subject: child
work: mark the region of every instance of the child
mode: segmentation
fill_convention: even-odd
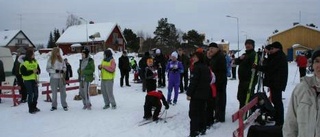
[[[80,83],[80,87],[79,89],[80,95],[83,101],[83,109],[86,109],[91,110],[91,105],[89,95],[89,88],[90,84],[93,80],[93,74],[95,70],[94,60],[89,56],[89,51],[86,47],[82,52],[82,58],[80,61],[80,66],[78,70],[79,79]]]
[[[153,117],[153,121],[156,121],[160,118],[158,118],[162,105],[161,101],[162,101],[164,106],[165,106],[165,109],[169,109],[169,106],[164,96],[160,90],[158,91],[156,91],[156,82],[148,84],[152,84],[147,87],[150,89],[147,89],[147,94],[145,98],[144,111],[144,119],[151,119],[149,118]],[[152,116],[152,108],[154,107],[156,108]]]
[[[116,104],[113,92],[113,85],[114,81],[116,64],[114,59],[113,58],[111,50],[107,49],[104,53],[105,57],[102,61],[100,66],[99,64],[98,68],[101,70],[101,90],[105,104],[106,105],[102,108],[105,109],[111,108],[110,107],[109,103],[110,104],[112,105],[112,109],[116,109]]]
[[[168,77],[169,81],[168,86],[168,99],[167,97],[169,104],[173,103],[171,101],[171,96],[173,88],[174,90],[174,95],[173,104],[174,106],[177,102],[179,92],[180,82],[180,74],[183,73],[184,68],[183,67],[182,63],[177,60],[178,56],[178,53],[174,51],[171,55],[171,61],[168,63],[166,67],[166,71],[168,72]]]
[[[154,90],[153,87],[156,83],[157,75],[158,77],[157,71],[153,66],[153,60],[152,58],[148,58],[147,61],[147,67],[145,69],[145,74],[146,84],[147,92],[152,91],[150,90]]]

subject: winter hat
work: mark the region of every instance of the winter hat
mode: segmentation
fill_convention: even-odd
[[[272,49],[273,48],[281,49],[282,51],[282,44],[280,42],[276,41],[277,42],[273,42],[271,45]]]
[[[154,53],[159,54],[161,53],[160,49],[156,49],[156,52]]]
[[[85,55],[85,59],[86,58],[88,57],[90,52],[88,48],[84,48],[82,51],[82,53],[86,54]]]
[[[112,54],[111,50],[108,49],[104,51],[104,53],[107,59],[108,58],[112,56]]]
[[[255,41],[251,39],[247,39],[245,42],[245,46],[247,44],[251,44],[253,47],[254,49],[255,45]]]
[[[271,48],[271,44],[267,44],[269,45],[265,46],[265,49],[270,50]]]
[[[315,59],[315,58],[320,56],[320,48],[316,49],[313,53],[311,58],[312,60],[312,65],[313,63]]]
[[[178,58],[178,54],[175,50],[173,53],[172,51],[171,57],[173,57]]]
[[[217,44],[213,42],[211,43],[210,43],[208,47],[210,47],[219,48]]]
[[[144,53],[144,55],[145,57],[149,57],[150,55],[150,53],[148,51]]]
[[[196,51],[196,52],[203,53],[205,51],[201,48],[197,48]]]

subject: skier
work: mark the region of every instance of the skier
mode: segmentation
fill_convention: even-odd
[[[52,92],[52,106],[50,110],[53,111],[57,109],[57,93],[59,89],[60,94],[60,98],[61,104],[64,110],[66,111],[68,110],[68,106],[66,100],[67,95],[66,92],[66,88],[65,77],[64,77],[66,70],[66,65],[62,58],[60,54],[60,50],[58,47],[54,47],[52,51],[51,50],[51,55],[48,60],[47,62],[46,71],[49,73],[50,77],[50,85]]]
[[[166,69],[166,70],[168,73],[168,81],[169,79],[168,87],[168,95],[167,97],[169,104],[172,104],[171,95],[174,88],[174,95],[173,104],[174,106],[177,102],[179,92],[180,80],[180,74],[183,73],[184,68],[183,67],[182,63],[177,60],[178,56],[177,52],[173,51],[171,55],[171,61],[167,64]]]
[[[91,110],[91,104],[89,96],[89,88],[90,84],[93,80],[93,74],[95,70],[94,60],[89,56],[89,52],[90,52],[86,47],[83,51],[82,49],[82,59],[80,60],[78,72],[80,84],[79,91],[81,97],[83,102],[83,109]]]
[[[154,83],[147,83],[150,85],[147,85],[148,89],[147,90],[147,94],[145,98],[144,110],[144,114],[143,118],[146,119],[150,119],[152,116],[154,122],[155,121],[156,121],[160,118],[158,117],[161,110],[162,103],[164,105],[166,110],[169,109],[169,106],[164,96],[160,90],[156,91],[156,82],[152,82]],[[152,114],[152,108],[155,107],[155,109],[153,115]],[[161,100],[162,102],[161,104]]]

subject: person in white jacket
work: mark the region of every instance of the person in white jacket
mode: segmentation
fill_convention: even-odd
[[[320,48],[313,53],[312,58],[312,67],[314,71],[314,76],[308,77],[309,76],[304,77],[300,83],[296,86],[292,94],[290,102],[288,106],[287,116],[286,116],[283,129],[283,137],[320,137],[320,109],[319,111],[320,103]]]
[[[66,111],[68,110],[68,106],[66,100],[67,95],[66,94],[66,85],[64,76],[66,71],[66,65],[64,61],[61,56],[60,49],[56,47],[52,49],[52,51],[47,63],[46,69],[50,76],[50,84],[52,92],[52,108],[49,110],[53,111],[57,109],[57,93],[59,89],[60,94],[61,104],[64,110]]]

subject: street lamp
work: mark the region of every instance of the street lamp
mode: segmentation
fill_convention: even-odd
[[[89,44],[88,40],[89,36],[88,38],[88,21],[81,17],[79,17],[80,19],[86,22],[86,38],[87,46],[89,45],[88,42]]]
[[[233,18],[237,20],[237,30],[238,44],[238,48],[237,46],[238,53],[237,54],[239,58],[239,51],[240,53],[239,48],[239,18],[237,17],[232,16],[228,15],[225,17]]]

